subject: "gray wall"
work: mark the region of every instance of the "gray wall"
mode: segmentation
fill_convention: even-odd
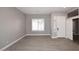
[[[25,27],[25,23],[26,19],[25,21],[25,15],[17,9],[16,8],[6,7],[0,7],[0,48],[1,48],[12,42],[21,37],[26,33]]]
[[[37,14],[31,14],[33,15],[28,14],[30,15],[26,15],[26,33],[29,34],[50,34],[50,28],[51,30],[50,25],[51,25],[50,22],[50,15],[42,14],[41,15]],[[32,31],[32,18],[44,18],[45,20],[45,31],[40,31],[42,32],[36,31]]]

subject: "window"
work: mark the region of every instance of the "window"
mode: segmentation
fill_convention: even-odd
[[[44,19],[32,19],[32,31],[44,31]]]

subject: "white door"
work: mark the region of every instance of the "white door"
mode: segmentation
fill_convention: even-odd
[[[52,37],[56,37],[54,38],[61,37],[65,37],[65,18],[67,17],[63,16],[57,16],[59,15],[53,16],[52,14],[52,20],[51,22],[52,26],[51,24],[52,30]]]
[[[57,16],[56,23],[57,24],[56,27],[57,33],[57,37],[65,37],[65,17],[63,16]]]

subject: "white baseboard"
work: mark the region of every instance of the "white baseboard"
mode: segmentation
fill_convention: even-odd
[[[74,40],[67,37],[55,37],[51,36],[52,39],[63,38],[71,40]]]
[[[73,40],[73,38],[70,38],[66,36],[66,39]]]
[[[57,39],[58,38],[67,38],[65,37],[55,37],[51,36],[51,38]]]
[[[67,39],[72,40],[74,39],[71,39],[67,37],[66,36]]]
[[[58,37],[51,36],[51,38],[56,38]]]
[[[0,49],[0,51],[3,51],[9,47],[16,43],[20,40],[26,36],[27,35],[23,35],[23,36],[16,40],[7,45]]]
[[[52,34],[50,34],[26,34],[26,36],[48,36]]]

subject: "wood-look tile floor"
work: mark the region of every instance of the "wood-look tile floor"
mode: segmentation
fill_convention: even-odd
[[[53,39],[47,36],[36,36],[38,37],[33,36],[35,37],[29,36],[27,37],[26,37],[22,39],[18,42],[13,45],[5,50],[6,51],[79,51],[79,44],[76,43],[71,40],[67,39]]]

